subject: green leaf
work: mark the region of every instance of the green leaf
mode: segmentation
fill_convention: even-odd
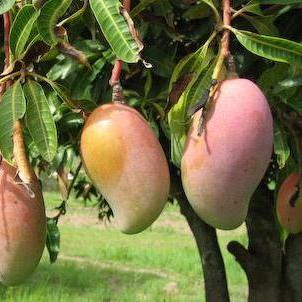
[[[290,149],[287,142],[287,138],[283,128],[282,127],[282,126],[275,123],[274,126],[274,151],[277,156],[277,161],[280,169],[282,169],[285,165],[290,155]]]
[[[282,62],[290,64],[297,66],[302,67],[302,44],[288,40],[280,38],[268,36],[260,35],[248,31],[244,31],[238,30],[234,28],[229,28],[236,36],[239,42],[247,49],[251,52],[262,57],[275,61]]]
[[[0,0],[0,15],[3,14],[8,11],[12,8],[16,0]]]
[[[194,55],[190,56],[188,60],[180,62],[180,66],[176,67],[177,70],[186,70],[186,72],[191,72],[195,73],[195,79],[192,80],[181,96],[177,103],[173,106],[168,115],[168,120],[171,133],[171,160],[176,166],[180,167],[181,160],[187,135],[187,132],[190,125],[190,117],[187,116],[187,112],[190,106],[200,99],[208,87],[211,80],[215,64],[210,64],[213,60],[213,52],[205,44],[204,47],[198,50]],[[212,66],[209,69],[208,66]]]
[[[72,0],[48,0],[43,6],[39,17],[37,23],[39,32],[44,41],[48,44],[52,46],[57,45],[58,39],[55,33],[55,28],[59,18],[64,15],[64,14],[72,3]]]
[[[34,142],[40,153],[44,159],[50,162],[54,157],[56,153],[57,149],[57,132],[55,124],[45,95],[43,89],[40,84],[32,80],[28,80],[24,86],[24,92],[27,100],[26,123],[28,129]]]
[[[47,231],[46,244],[49,255],[50,261],[52,263],[54,263],[57,259],[60,249],[60,235],[59,228],[58,228],[56,220],[52,218],[48,218],[47,221]]]
[[[162,1],[160,0],[141,0],[139,4],[138,4],[132,9],[130,14],[132,18],[139,14],[140,12],[144,10],[149,6],[154,3],[157,2]]]
[[[248,20],[254,27],[258,32],[260,34],[267,35],[278,36],[279,34],[277,27],[274,25],[275,17],[276,16],[252,16],[244,15],[244,18]]]
[[[201,1],[209,6],[212,10],[215,16],[217,22],[218,21],[221,19],[217,9],[212,0],[201,0]]]
[[[0,103],[0,150],[5,159],[11,162],[13,155],[13,143],[12,139],[13,131],[13,127],[15,122],[23,117],[25,113],[26,109],[26,103],[21,84],[18,80],[17,82],[7,89],[2,98],[2,100]]]
[[[130,63],[134,63],[140,61],[140,56],[139,54],[142,49],[142,45],[133,37],[131,33],[128,25],[126,21],[120,12],[121,4],[119,0],[90,0],[90,4],[93,12],[99,24],[106,39],[110,45],[112,49],[118,58],[126,62]]]
[[[30,35],[33,26],[39,14],[39,11],[36,11],[33,5],[24,5],[21,9],[16,16],[12,25],[10,36],[10,45],[13,56],[14,55],[15,59],[19,59],[21,56],[27,41]]]
[[[251,0],[251,1],[247,3],[244,7],[240,9],[241,14],[242,13],[246,12],[255,14],[259,16],[263,16],[263,13],[260,7],[259,1],[257,0]]]

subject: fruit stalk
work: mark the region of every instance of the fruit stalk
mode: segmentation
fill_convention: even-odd
[[[109,83],[113,88],[117,85],[119,85],[119,81],[123,65],[123,61],[118,59],[117,59],[113,68],[111,78],[109,82]],[[130,12],[131,6],[131,0],[124,0],[123,3],[123,8],[128,12]],[[115,100],[113,97],[113,101],[121,101],[118,99]]]

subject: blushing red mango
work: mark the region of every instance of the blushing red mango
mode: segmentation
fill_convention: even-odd
[[[277,198],[277,213],[278,219],[282,227],[283,227],[290,233],[296,234],[297,233],[302,232],[302,180],[299,173],[293,173],[287,177],[280,187]]]
[[[0,260],[0,283],[7,286],[16,285],[24,281],[34,270],[38,264],[42,255],[44,249],[46,237],[46,219],[44,205],[40,198],[34,197],[32,198],[25,187],[15,182],[16,169],[2,160],[0,167]]]
[[[128,106],[118,103],[101,105],[90,115],[85,124],[81,138],[81,152],[83,161],[87,174],[109,203],[113,211],[118,228],[123,232],[131,234],[140,232],[152,224],[162,211],[168,197],[170,182],[170,178],[167,161],[161,146],[153,132],[143,117],[135,110]]]
[[[224,81],[219,88],[207,114],[204,129],[200,138],[197,130],[201,111],[196,113],[189,133],[181,165],[183,187],[188,199],[196,213],[208,224],[218,229],[234,229],[241,225],[246,217],[250,198],[263,177],[271,158],[273,139],[273,128],[272,117],[269,106],[264,95],[256,85],[247,79],[233,79]]]

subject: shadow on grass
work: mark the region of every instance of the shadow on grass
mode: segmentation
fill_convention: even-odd
[[[120,297],[127,293],[131,295],[137,292],[143,292],[150,284],[156,280],[161,284],[165,284],[168,280],[148,273],[134,272],[129,272],[121,271],[116,268],[104,268],[85,263],[80,263],[70,260],[61,260],[53,265],[42,262],[33,276],[26,282],[19,286],[10,288],[0,287],[0,301],[37,301],[43,297],[45,298],[40,301],[48,301],[48,298],[53,297],[52,301],[61,301],[62,297],[66,301],[74,301],[82,296],[88,297],[97,301],[118,301],[118,299],[112,300],[113,297]]]

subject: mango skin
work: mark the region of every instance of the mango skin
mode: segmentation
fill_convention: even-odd
[[[34,271],[40,260],[44,249],[46,237],[46,218],[44,204],[38,197],[31,198],[26,188],[22,185],[15,183],[16,169],[2,160],[0,167],[0,260],[0,283],[9,286],[17,285],[23,282]]]
[[[277,198],[277,216],[280,223],[282,227],[286,229],[290,233],[294,234],[302,232],[302,179],[300,182],[300,192],[294,206],[290,205],[290,201],[294,196],[297,192],[297,186],[299,181],[300,175],[297,173],[293,173],[286,178],[282,184],[279,190]]]
[[[170,178],[168,166],[165,155],[159,142],[149,125],[137,111],[120,103],[104,104],[98,108],[90,115],[85,124],[81,138],[81,154],[87,174],[112,208],[118,229],[125,233],[130,234],[141,232],[153,223],[161,213],[167,200],[170,186]]]
[[[195,114],[191,128],[189,132],[181,164],[182,180],[186,195],[191,205],[198,215],[208,224],[216,228],[228,230],[236,228],[242,224],[246,217],[250,198],[263,177],[271,158],[273,142],[273,123],[270,109],[265,97],[257,86],[249,80],[243,79],[232,79],[223,82],[218,90],[206,117],[206,122],[201,136],[197,136],[198,122],[201,114],[201,110]]]

